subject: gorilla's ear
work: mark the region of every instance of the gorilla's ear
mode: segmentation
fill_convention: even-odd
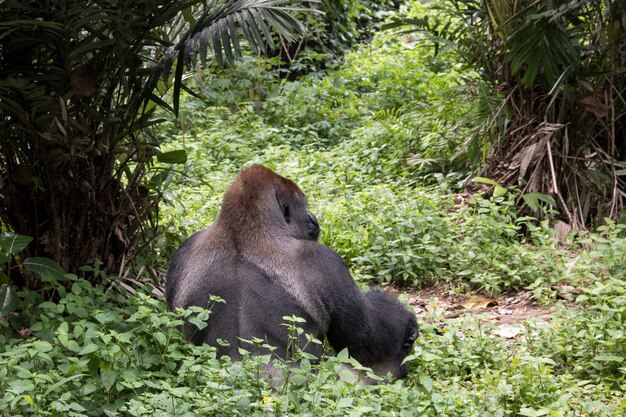
[[[290,223],[290,211],[288,203],[281,201],[281,199],[278,193],[274,194],[284,216],[286,223]]]
[[[416,320],[412,316],[407,324],[407,325],[403,342],[403,348],[408,351],[412,346],[418,335],[418,329]]]

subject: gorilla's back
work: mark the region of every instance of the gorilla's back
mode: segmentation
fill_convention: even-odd
[[[278,347],[276,354],[284,358],[284,347],[288,345],[288,328],[276,324],[284,322],[283,316],[297,316],[305,319],[307,323],[304,327],[305,332],[322,338],[322,332],[313,325],[314,321],[289,293],[280,286],[275,284],[259,267],[242,258],[229,244],[216,245],[214,239],[224,239],[217,230],[211,227],[195,234],[185,241],[173,256],[167,275],[166,288],[166,299],[170,308],[196,306],[211,309],[207,327],[201,330],[189,323],[185,327],[186,337],[197,345],[204,343],[217,347],[219,355],[228,355],[235,359],[240,358],[239,347],[255,353],[261,353],[245,340],[261,339],[271,346]],[[210,296],[217,296],[226,303],[208,301]],[[320,354],[316,345],[316,349],[306,349],[315,354]],[[220,340],[227,341],[230,347],[223,346]],[[195,259],[202,262],[189,263]],[[303,336],[302,345],[306,342]]]

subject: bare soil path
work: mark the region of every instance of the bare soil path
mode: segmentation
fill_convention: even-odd
[[[505,294],[492,297],[472,295],[455,294],[446,288],[428,289],[405,292],[408,296],[408,303],[414,308],[419,320],[429,322],[445,322],[449,320],[454,320],[465,315],[476,316],[477,320],[493,322],[496,326],[493,333],[506,339],[514,339],[523,334],[524,329],[523,322],[530,319],[549,322],[552,314],[557,309],[563,308],[561,304],[546,306],[539,305],[532,297],[532,293],[525,291],[513,294]],[[388,288],[390,292],[398,293],[399,291]]]

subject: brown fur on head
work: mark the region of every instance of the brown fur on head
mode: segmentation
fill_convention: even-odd
[[[319,231],[317,222],[312,214],[306,210],[307,197],[294,182],[278,175],[268,168],[261,165],[254,165],[241,171],[227,191],[225,195],[218,221],[233,231],[235,236],[243,236],[250,237],[262,234],[266,237],[289,238],[315,240]],[[311,227],[316,232],[312,236]]]

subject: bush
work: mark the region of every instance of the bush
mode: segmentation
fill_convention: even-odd
[[[275,363],[284,378],[272,385],[261,375],[268,358],[245,356],[241,363],[216,357],[214,347],[194,346],[184,341],[178,329],[184,317],[202,320],[209,312],[198,308],[176,313],[166,312],[164,304],[148,296],[145,289],[132,296],[92,287],[87,281],[76,281],[70,292],[55,302],[43,302],[37,293],[21,292],[22,303],[30,307],[0,323],[0,409],[12,416],[165,415],[232,415],[263,416],[267,415],[408,416],[483,416],[598,415],[618,415],[625,405],[619,391],[624,381],[623,369],[608,364],[618,364],[617,360],[607,361],[608,352],[596,353],[585,344],[619,332],[616,311],[610,312],[614,325],[607,327],[608,332],[583,335],[584,343],[579,343],[580,333],[562,330],[572,320],[569,316],[548,328],[529,327],[528,336],[507,349],[502,340],[491,333],[493,325],[469,317],[443,322],[436,312],[421,319],[421,336],[408,359],[411,372],[406,380],[367,387],[341,379],[339,375],[348,376],[347,365],[359,367],[342,352],[336,356],[324,357],[318,365],[296,351],[298,365]],[[570,343],[577,356],[566,362],[558,355]],[[616,356],[625,343],[617,336],[610,352]],[[599,330],[608,322],[587,320],[586,327]],[[589,375],[592,379],[584,383],[575,378]],[[616,282],[612,292],[625,284]],[[583,361],[594,358],[589,366]],[[607,388],[606,381],[616,384]]]
[[[130,296],[95,288],[85,281],[75,281],[70,292],[56,302],[42,302],[37,293],[25,292],[21,294],[25,305],[30,304],[20,316],[14,315],[7,321],[0,321],[0,393],[0,408],[13,416],[26,415],[153,415],[190,415],[218,413],[228,415],[263,415],[275,409],[288,412],[294,408],[342,407],[333,404],[340,399],[339,391],[349,389],[353,384],[338,385],[337,373],[345,364],[354,363],[345,355],[328,359],[315,366],[305,357],[294,357],[290,363],[276,365],[284,378],[274,387],[262,375],[270,357],[251,357],[246,354],[240,363],[216,357],[215,348],[207,346],[197,347],[184,341],[178,329],[186,318],[199,323],[208,316],[207,310],[197,309],[176,313],[166,312],[164,303],[151,298],[143,292]],[[329,396],[321,402],[303,391],[313,387]],[[313,403],[299,405],[300,397]],[[299,360],[299,367],[293,368],[294,360]],[[319,370],[311,377],[314,368]]]

